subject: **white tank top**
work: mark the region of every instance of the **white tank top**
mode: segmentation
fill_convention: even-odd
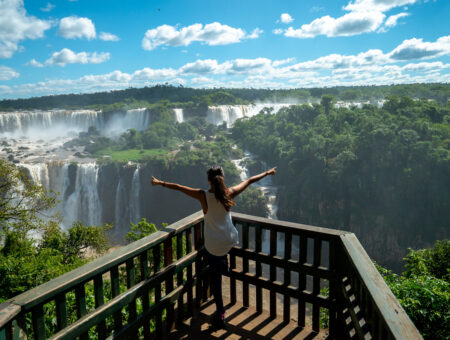
[[[208,208],[207,212],[204,216],[204,235],[205,247],[208,252],[213,255],[218,256],[226,255],[233,246],[239,243],[237,230],[232,222],[231,213],[227,211],[221,202],[217,201],[214,194],[205,190],[205,194]]]

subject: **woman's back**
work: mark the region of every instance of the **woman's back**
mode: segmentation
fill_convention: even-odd
[[[238,233],[232,222],[231,216],[230,212],[226,210],[222,203],[218,201],[213,193],[206,191],[205,192],[208,210],[204,217],[205,225],[204,231],[205,239],[205,247],[208,252],[216,256],[221,256],[227,254],[230,249],[235,245],[238,244]]]

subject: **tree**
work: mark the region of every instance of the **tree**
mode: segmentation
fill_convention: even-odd
[[[24,170],[5,160],[0,160],[0,241],[3,241],[8,231],[15,230],[25,235],[31,230],[35,230],[42,229],[45,223],[43,218],[49,218],[46,211],[56,204],[56,195],[53,193],[46,192],[42,186],[37,184],[33,183]]]
[[[333,95],[329,94],[328,94],[321,96],[321,104],[323,107],[326,115],[327,114],[329,113],[335,99]]]

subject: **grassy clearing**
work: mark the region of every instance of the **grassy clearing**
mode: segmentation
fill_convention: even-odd
[[[116,161],[139,161],[149,157],[150,156],[166,155],[170,151],[165,149],[131,149],[118,151],[108,148],[103,150],[96,154],[99,157],[106,156],[110,156],[110,159]]]

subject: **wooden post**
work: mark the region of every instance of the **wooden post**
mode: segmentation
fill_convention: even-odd
[[[97,308],[102,305],[104,304],[103,282],[102,273],[98,274],[94,277],[94,290],[95,304],[95,308]],[[106,324],[104,319],[97,324],[97,328],[98,338],[101,339],[105,339],[106,337]]]
[[[277,255],[277,234],[276,230],[272,229],[270,231],[270,250],[269,254],[272,258]],[[276,292],[274,291],[270,291],[270,318],[275,319],[277,315],[276,300]],[[276,266],[272,264],[270,264],[270,281],[273,282],[277,280],[276,273]]]
[[[199,253],[195,261],[195,273],[197,277],[196,290],[196,307],[200,307],[202,299],[202,280],[203,278],[201,274],[202,270],[202,257]],[[195,248],[198,252],[202,248],[201,227],[201,223],[199,223],[195,225],[194,230],[194,238]]]
[[[244,249],[248,249],[249,247],[249,226],[247,223],[243,223],[242,225],[243,243],[242,248]],[[243,283],[243,306],[245,307],[249,307],[249,286],[248,282],[244,280]],[[243,272],[248,274],[249,270],[249,262],[248,258],[244,258],[242,259],[243,263]]]
[[[155,274],[159,272],[160,270],[161,252],[161,248],[159,244],[153,248],[154,268],[154,272]],[[158,313],[157,313],[155,317],[155,337],[159,340],[162,336],[162,311]],[[161,299],[161,291],[162,289],[160,281],[156,286],[155,289],[155,304],[158,304]]]
[[[305,327],[306,307],[304,298],[302,294],[306,287],[306,276],[303,268],[301,267],[306,263],[307,257],[307,237],[303,235],[300,235],[299,240],[299,261],[300,265],[299,278],[299,286],[298,291],[299,289],[298,310],[298,323],[299,327]]]
[[[286,262],[291,258],[292,238],[292,233],[290,232],[286,232],[285,234],[284,255],[284,259]],[[290,298],[288,295],[284,295],[283,298],[283,320],[285,323],[289,323],[290,317]],[[291,277],[291,273],[289,269],[288,268],[284,268],[284,286],[287,287],[290,285]]]
[[[256,253],[260,253],[262,249],[262,232],[261,227],[258,223],[256,226],[255,233],[255,251]],[[256,308],[258,313],[262,313],[263,307],[263,302],[262,289],[259,285],[256,288]],[[256,265],[256,271],[255,269],[256,278],[260,278],[262,274],[262,269],[261,262],[257,260]]]
[[[119,273],[118,266],[114,266],[111,270],[110,272],[111,280],[111,288],[112,296],[113,298],[119,295],[120,293],[120,288]],[[114,330],[115,332],[119,332],[122,327],[122,314],[120,309],[119,311],[115,312],[113,316],[114,320]]]
[[[187,279],[189,287],[187,295],[187,299],[188,305],[187,311],[189,315],[192,315],[192,311],[194,306],[193,301],[193,289],[192,285],[193,275],[192,264],[187,267]],[[186,232],[186,253],[188,254],[192,252],[192,228],[189,228]]]
[[[148,252],[144,251],[140,256],[141,281],[142,281],[146,280],[149,276],[148,256]],[[144,312],[149,309],[150,304],[149,301],[149,290],[145,289],[143,294],[142,297],[142,302],[143,312]],[[149,318],[145,318],[143,324],[144,338],[149,340],[150,336],[150,329]]]
[[[314,251],[313,268],[319,268],[321,261],[321,257],[322,241],[317,236],[314,240]],[[312,327],[313,331],[318,332],[320,331],[320,307],[317,303],[313,303],[312,316]],[[316,297],[320,294],[320,278],[316,273],[313,277],[313,296]]]
[[[173,262],[173,258],[172,237],[168,237],[164,242],[164,266],[167,267]],[[166,328],[168,333],[173,328],[174,318],[174,307],[172,303],[167,306],[166,323]],[[169,276],[165,282],[165,295],[169,294],[174,288],[174,281],[172,276]]]

